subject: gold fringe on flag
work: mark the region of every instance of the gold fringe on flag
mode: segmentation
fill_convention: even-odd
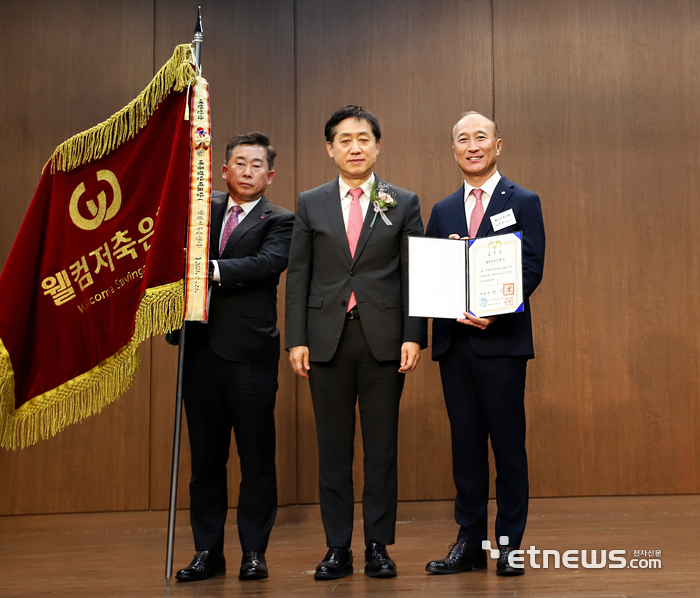
[[[36,444],[40,438],[45,439],[55,435],[66,427],[94,414],[100,413],[105,406],[113,402],[130,387],[139,366],[139,344],[152,336],[175,330],[182,326],[184,307],[183,280],[146,290],[136,314],[134,332],[129,343],[114,355],[105,360],[89,371],[27,402],[15,411],[14,406],[14,374],[8,353],[0,339],[0,380],[5,382],[4,387],[0,388],[0,407],[6,414],[4,426],[0,431],[0,447],[13,450]]]
[[[195,82],[193,50],[191,45],[183,44],[176,47],[172,56],[158,72],[148,86],[128,105],[102,123],[70,138],[57,147],[44,168],[50,164],[52,175],[58,170],[67,172],[105,156],[136,135],[139,130],[144,128],[158,106],[173,90],[179,92]]]

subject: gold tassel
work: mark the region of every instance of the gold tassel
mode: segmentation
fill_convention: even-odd
[[[144,128],[160,103],[173,91],[180,92],[195,80],[195,70],[191,63],[192,57],[192,48],[188,43],[176,47],[172,56],[158,72],[148,86],[128,105],[105,121],[67,140],[57,147],[44,168],[50,164],[51,175],[60,170],[67,172],[105,156],[136,135],[138,131]]]
[[[69,425],[100,412],[107,405],[113,402],[130,387],[139,366],[139,344],[154,335],[172,331],[181,326],[184,312],[184,299],[183,280],[146,290],[136,314],[134,334],[128,344],[111,357],[96,366],[91,370],[29,401],[14,411],[14,376],[8,352],[0,339],[0,408],[4,413],[4,425],[0,432],[0,446],[10,449],[24,448],[55,435]]]

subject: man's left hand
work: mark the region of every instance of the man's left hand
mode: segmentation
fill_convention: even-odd
[[[401,349],[401,366],[398,371],[401,373],[407,373],[413,371],[416,367],[421,356],[419,343],[414,342],[403,342]]]
[[[461,319],[457,319],[457,322],[475,327],[479,329],[484,330],[489,326],[496,320],[496,316],[492,316],[484,318],[480,318],[472,315],[463,311],[465,318]]]

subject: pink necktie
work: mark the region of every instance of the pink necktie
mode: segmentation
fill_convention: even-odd
[[[228,240],[231,234],[239,224],[239,214],[244,210],[238,205],[234,204],[231,209],[232,213],[228,219],[224,228],[221,239],[220,251],[219,255],[223,254],[225,248]]]
[[[360,187],[349,191],[352,198],[350,206],[347,230],[347,235],[351,256],[354,258],[357,245],[363,224],[362,211],[360,204],[360,198],[364,192]],[[347,310],[348,312],[357,305],[354,293],[352,291],[348,304]]]
[[[476,236],[484,215],[483,203],[481,197],[483,192],[482,189],[473,189],[472,192],[475,198],[476,202],[471,214],[469,229],[469,238],[474,239]]]

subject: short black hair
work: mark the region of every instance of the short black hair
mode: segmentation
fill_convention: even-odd
[[[325,137],[328,142],[332,143],[336,133],[335,129],[339,123],[348,118],[355,118],[361,120],[366,120],[371,126],[373,134],[377,140],[381,139],[381,130],[377,119],[371,112],[359,106],[353,105],[348,105],[335,111],[325,125]]]
[[[225,164],[228,164],[235,147],[243,145],[260,146],[266,148],[267,156],[268,169],[273,170],[275,159],[277,154],[275,150],[270,144],[269,138],[265,134],[255,131],[234,137],[227,143],[225,158]]]

